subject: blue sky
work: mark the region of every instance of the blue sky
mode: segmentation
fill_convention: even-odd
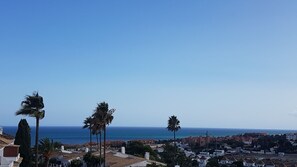
[[[39,1],[0,1],[0,107],[0,125],[16,125],[22,117],[14,115],[24,97],[36,90],[44,97],[46,116],[40,126],[76,125],[81,126],[84,118],[90,115],[98,102],[107,101],[116,111],[112,126],[166,126],[168,117],[174,114],[180,119],[182,127],[248,128],[285,129],[297,129],[297,46],[297,16],[297,1],[256,0],[246,1],[231,0],[227,1],[180,1],[172,0],[156,1],[139,0],[95,1]],[[34,126],[34,118],[27,118],[30,124]]]

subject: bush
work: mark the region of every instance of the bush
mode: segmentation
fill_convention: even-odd
[[[77,159],[73,160],[72,160],[70,164],[70,167],[82,167],[83,166],[83,162],[81,160]]]

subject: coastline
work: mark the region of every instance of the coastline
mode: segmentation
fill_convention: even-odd
[[[165,127],[108,127],[107,132],[107,141],[118,141],[141,140],[167,140],[172,138],[172,133],[168,131]],[[61,142],[67,144],[81,144],[89,142],[89,131],[78,126],[40,126],[40,139],[45,138],[49,138],[55,141]],[[292,133],[296,132],[297,130],[278,130],[256,129],[238,129],[216,128],[183,128],[176,133],[177,138],[193,137],[198,136],[206,136],[206,134],[213,137],[222,137],[226,136],[237,135],[245,133],[266,133],[271,135],[275,134],[279,134]],[[14,136],[17,130],[17,126],[3,126],[4,133]],[[35,127],[31,127],[31,139],[34,139]],[[95,141],[95,135],[92,140]]]

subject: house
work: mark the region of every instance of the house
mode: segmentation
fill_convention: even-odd
[[[199,167],[206,167],[206,166],[208,162],[209,157],[202,156],[202,157],[197,159],[198,163],[199,163]]]
[[[255,163],[255,167],[265,167],[265,163],[261,160],[257,160]]]
[[[208,157],[210,157],[210,156],[209,152],[200,152],[198,156],[202,156],[201,157],[203,156]]]
[[[224,165],[230,165],[235,162],[237,161],[237,159],[231,156],[232,157],[228,157],[224,156],[219,162],[219,164]]]
[[[231,163],[227,157],[223,157],[219,162],[220,165],[231,165],[232,163],[232,161]]]
[[[14,145],[14,138],[11,136],[7,135],[3,133],[3,130],[0,126],[0,167],[19,167],[20,163],[22,162],[22,158],[20,157],[19,150],[19,145]]]
[[[192,151],[190,151],[184,150],[185,155],[188,157],[195,157],[197,155]]]
[[[66,167],[70,165],[68,164],[70,164],[72,160],[78,159],[83,160],[83,157],[85,153],[83,152],[65,152],[60,151],[58,152],[53,153],[52,160],[49,165],[51,167]],[[86,167],[86,165],[84,162],[83,167]]]
[[[120,152],[107,151],[106,156],[106,165],[109,167],[146,167],[147,164],[151,164],[156,163],[154,164],[166,166],[166,164],[155,161],[150,160],[149,157],[150,156],[148,152],[144,155],[144,158],[140,157],[133,156],[125,153],[125,149],[123,147]],[[85,152],[74,152],[66,151],[62,148],[60,151],[55,153],[53,157],[55,160],[55,164],[51,164],[50,166],[53,167],[68,166],[71,162],[71,161],[75,159],[79,159],[83,161],[83,156],[87,153]],[[93,155],[98,156],[99,156],[99,152],[94,152]],[[86,163],[84,162],[82,167],[86,167]]]
[[[254,161],[250,159],[246,159],[246,161],[245,159],[243,163],[245,167],[255,167],[255,162]]]
[[[290,141],[294,141],[297,140],[297,133],[287,133],[286,135],[286,139]]]
[[[223,150],[215,150],[213,153],[214,158],[215,157],[218,156],[224,156],[225,155],[225,151]]]
[[[146,167],[148,163],[149,164],[153,164],[154,163],[158,165],[166,166],[166,164],[159,162],[150,160],[150,156],[148,152],[145,153],[144,158],[131,155],[125,153],[123,147],[121,152],[115,152],[109,151],[106,155],[107,166],[110,167]]]
[[[264,159],[263,162],[265,163],[265,167],[276,167],[276,165],[271,161],[273,160],[268,159]]]

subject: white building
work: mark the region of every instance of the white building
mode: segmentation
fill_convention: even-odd
[[[223,150],[215,150],[213,153],[213,157],[220,156],[224,156],[225,155],[225,151]]]
[[[148,163],[149,164],[155,163],[155,164],[159,165],[166,166],[166,164],[155,161],[150,160],[150,156],[148,152],[145,153],[144,158],[133,156],[125,153],[125,149],[126,148],[122,147],[121,152],[117,152],[107,151],[106,156],[106,165],[109,167],[146,167]],[[87,153],[83,152],[67,152],[66,153],[64,149],[61,149],[61,151],[55,153],[53,157],[54,158],[58,161],[58,164],[51,164],[50,163],[51,167],[61,167],[58,165],[64,166],[68,166],[71,162],[72,160],[77,159],[83,160],[83,156]],[[99,152],[94,152],[93,155],[98,156],[99,156]],[[86,167],[86,163],[84,162],[82,167]]]
[[[149,164],[153,164],[154,163],[158,165],[166,166],[166,164],[159,162],[150,160],[150,156],[148,152],[145,153],[144,158],[138,157],[131,155],[125,153],[122,148],[121,152],[108,152],[106,155],[107,166],[114,167],[146,167],[148,163]]]
[[[4,129],[0,128],[0,167],[19,167],[20,162],[21,164],[22,159],[20,156],[19,151],[19,147],[18,145],[14,145],[14,138],[10,136],[3,134],[3,130]]]
[[[292,141],[293,141],[297,140],[297,133],[290,133],[286,134],[286,136],[287,140]]]
[[[209,157],[206,157],[202,156],[202,157],[197,159],[198,163],[199,163],[199,167],[206,167],[206,166],[208,162]]]
[[[244,159],[243,165],[246,167],[255,167],[255,162],[253,160],[249,159],[245,160]]]

